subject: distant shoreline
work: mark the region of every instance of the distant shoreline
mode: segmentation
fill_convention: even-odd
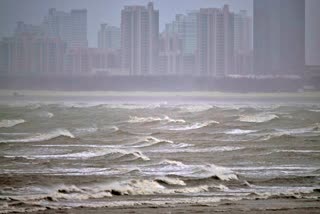
[[[320,85],[319,87],[320,78],[302,78],[298,79],[282,78],[267,79],[241,78],[222,77],[220,78],[208,76],[209,77],[181,76],[41,76],[32,76],[0,76],[0,89],[7,90],[46,90],[77,91],[121,91],[125,92],[138,91],[146,91],[159,92],[168,91],[172,92],[197,91],[206,93],[218,91],[231,93],[236,92],[244,93],[257,92],[261,93],[290,92],[298,92],[306,90],[311,91],[320,91]]]
[[[3,97],[11,99],[43,98],[78,98],[76,99],[85,98],[97,99],[101,98],[120,99],[122,98],[135,99],[135,98],[140,99],[144,98],[147,99],[161,99],[167,98],[170,100],[198,99],[209,100],[224,100],[222,99],[230,100],[234,99],[239,100],[270,100],[275,99],[284,101],[288,99],[298,100],[303,99],[311,100],[320,102],[320,92],[292,92],[284,93],[286,92],[272,93],[241,93],[219,92],[200,91],[188,92],[159,92],[137,91],[62,91],[40,90],[0,90],[0,97]]]

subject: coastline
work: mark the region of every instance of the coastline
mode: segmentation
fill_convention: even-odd
[[[109,91],[69,91],[47,90],[0,90],[0,96],[11,96],[15,93],[26,96],[46,96],[50,97],[65,96],[73,96],[77,97],[86,96],[92,96],[97,97],[101,96],[120,97],[155,97],[153,96],[159,97],[163,96],[174,97],[178,96],[185,97],[210,97],[214,98],[223,97],[247,97],[247,98],[260,96],[258,97],[312,97],[316,98],[320,97],[320,91],[310,92],[290,92],[268,93],[270,92],[262,93],[254,93],[250,92],[246,93],[224,92],[216,91],[189,91],[184,92],[176,91],[178,92],[170,91]]]

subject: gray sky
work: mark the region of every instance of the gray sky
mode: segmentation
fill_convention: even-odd
[[[68,11],[72,9],[88,9],[88,37],[90,46],[96,46],[96,38],[100,23],[106,22],[107,23],[118,26],[120,25],[120,12],[124,5],[138,4],[145,5],[151,0],[0,0],[0,37],[11,35],[17,21],[24,21],[25,23],[36,24],[40,24],[47,13],[49,8],[56,8],[60,10]],[[232,11],[247,10],[252,15],[252,0],[154,0],[155,8],[160,10],[160,30],[163,30],[165,24],[172,21],[176,14],[183,13],[190,10],[206,7],[221,7],[225,4],[229,4]]]

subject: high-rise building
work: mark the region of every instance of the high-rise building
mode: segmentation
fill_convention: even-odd
[[[79,75],[90,75],[94,74],[115,75],[119,75],[119,65],[118,58],[119,60],[118,52],[113,51],[109,51],[105,49],[95,48],[70,48],[65,55],[65,65],[64,69],[66,74]]]
[[[198,11],[191,11],[193,12],[189,12],[185,15],[181,14],[176,15],[176,19],[171,23],[167,24],[166,27],[165,32],[168,33],[172,33],[176,34],[181,38],[182,42],[182,48],[183,54],[194,54],[197,48],[197,17]]]
[[[180,40],[181,44],[181,49],[177,52],[174,53],[175,57],[172,56],[172,50],[166,53],[164,52],[160,53],[162,58],[164,54],[171,58],[167,63],[168,66],[174,64],[173,68],[179,69],[175,71],[169,69],[173,73],[181,75],[195,75],[195,56],[197,48],[197,33],[198,27],[197,29],[198,20],[197,22],[198,15],[198,11],[190,11],[186,15],[178,14],[173,22],[166,25],[165,31],[163,35],[166,35],[165,38],[169,38],[171,41],[170,37],[176,37]]]
[[[98,33],[98,48],[104,49],[108,49],[115,50],[120,49],[121,45],[120,40],[121,42],[121,33],[120,28],[114,26],[110,26],[107,24],[101,24],[101,27]]]
[[[159,51],[158,52],[159,34],[159,10],[154,10],[153,3],[148,3],[147,7],[143,6],[125,6],[121,13],[121,40],[122,62],[122,69],[126,71],[131,75],[152,75],[157,73],[158,68],[157,64]]]
[[[160,46],[159,67],[159,73],[162,75],[179,75],[184,74],[183,69],[183,60],[182,62],[183,56],[183,44],[182,40],[177,34],[168,32],[165,32],[161,35],[160,40]]]
[[[306,65],[313,66],[320,66],[320,29],[319,24],[320,18],[320,14],[319,10],[320,6],[320,1],[318,0],[306,0]]]
[[[53,38],[35,37],[34,35],[26,34],[21,34],[21,35],[12,37],[4,38],[0,43],[1,53],[4,57],[4,62],[1,63],[3,68],[5,68],[7,72],[5,73],[12,75],[19,75],[42,74],[58,74],[63,72],[63,63],[64,55],[66,47],[65,43],[59,38]]]
[[[302,74],[305,63],[305,0],[255,0],[254,2],[254,71],[256,75],[291,75]]]
[[[247,75],[252,74],[253,59],[252,40],[252,17],[248,16],[247,12],[242,10],[240,13],[235,13],[234,16],[234,39],[235,65],[234,74],[239,75]]]
[[[198,29],[197,64],[199,75],[204,76],[222,76],[233,73],[234,65],[234,15],[229,10],[228,4],[221,9],[211,8],[200,9],[198,17]]]
[[[87,10],[83,9],[84,10],[72,10],[69,12],[57,11],[55,8],[50,9],[48,14],[45,18],[43,25],[47,37],[52,38],[59,38],[67,43],[68,47],[72,48],[77,47],[88,47],[87,34]]]

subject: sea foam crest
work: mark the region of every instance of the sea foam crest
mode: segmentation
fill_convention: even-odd
[[[185,123],[186,121],[182,119],[173,119],[168,116],[165,115],[163,118],[159,117],[139,117],[135,116],[131,117],[130,115],[129,123],[143,123],[158,122],[165,121],[163,122],[176,123]]]
[[[160,107],[161,104],[156,104],[156,103],[154,104],[147,104],[149,105],[141,104],[103,104],[98,107],[104,108],[115,109],[135,110],[144,109],[154,109]]]
[[[273,114],[261,113],[263,114],[247,115],[243,115],[239,117],[239,121],[243,122],[256,123],[261,123],[266,122],[276,119],[280,118],[277,115]]]
[[[1,120],[0,123],[0,128],[9,128],[15,126],[19,124],[25,123],[26,121],[22,119],[16,119],[12,120]]]
[[[208,121],[202,122],[197,122],[192,124],[178,127],[170,127],[169,130],[176,131],[180,131],[193,130],[202,128],[215,124],[219,124],[219,122],[212,120]]]
[[[212,108],[212,106],[210,105],[185,105],[187,106],[182,106],[178,107],[182,110],[180,111],[187,112],[194,112],[192,113],[206,111]]]
[[[219,166],[217,166],[213,164],[208,164],[210,165],[203,165],[198,168],[202,169],[200,171],[200,175],[207,177],[216,177],[220,179],[221,180],[227,180],[225,181],[232,180],[238,180],[238,179],[237,175],[233,173],[233,171],[227,168]]]
[[[144,147],[153,146],[161,143],[174,144],[174,142],[169,140],[159,139],[155,137],[149,136],[143,138],[137,142],[130,145],[132,147]]]
[[[57,154],[52,154],[34,155],[12,156],[9,155],[4,157],[11,158],[20,157],[28,159],[88,159],[98,157],[102,157],[108,155],[109,158],[114,159],[124,159],[124,160],[128,159],[132,161],[132,160],[136,160],[140,159],[146,161],[150,160],[150,158],[139,151],[129,151],[118,149],[103,149],[99,148],[101,149],[95,149],[87,151],[77,152],[73,153]]]
[[[237,176],[232,170],[225,167],[217,166],[213,164],[201,165],[186,164],[179,161],[171,160],[165,160],[155,165],[151,165],[147,168],[142,170],[143,173],[149,174],[164,175],[162,176],[169,175],[174,175],[192,178],[197,179],[207,178],[211,177],[215,177],[221,180],[238,180]]]
[[[37,115],[40,117],[47,118],[51,118],[55,115],[53,113],[45,111],[40,111],[42,112],[38,112]]]
[[[127,181],[114,182],[104,187],[105,191],[109,191],[113,194],[118,195],[143,195],[164,194],[187,193],[194,193],[205,192],[209,190],[209,186],[205,185],[192,187],[174,188],[167,188],[159,183],[165,183],[169,185],[180,186],[185,186],[182,180],[178,181],[178,179],[164,178],[159,178],[161,179],[150,180],[134,179]]]
[[[256,132],[256,130],[248,130],[238,129],[235,129],[227,131],[224,133],[231,135],[239,135],[248,134]]]
[[[71,133],[66,129],[58,129],[45,133],[41,133],[35,134],[32,136],[20,139],[12,139],[6,140],[0,139],[0,143],[18,143],[37,142],[50,140],[61,136],[72,138],[75,138],[73,134]]]

